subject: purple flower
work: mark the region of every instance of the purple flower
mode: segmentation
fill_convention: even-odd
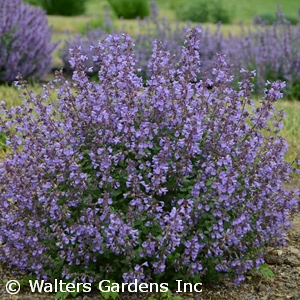
[[[198,29],[187,30],[186,40],[178,65],[174,66],[171,53],[165,52],[163,42],[155,42],[148,70],[149,80],[145,82],[137,75],[134,45],[129,35],[110,34],[93,45],[92,54],[96,60],[99,81],[90,81],[87,64],[92,59],[75,45],[69,53],[75,71],[71,80],[64,79],[61,73],[57,74],[57,99],[50,98],[48,87],[44,87],[42,95],[26,94],[23,105],[9,109],[1,105],[0,130],[6,137],[11,150],[1,165],[0,224],[0,261],[50,280],[53,268],[60,277],[98,282],[102,277],[129,282],[149,280],[182,271],[187,279],[204,276],[208,271],[235,276],[236,282],[240,282],[247,271],[259,265],[263,256],[262,249],[276,240],[284,240],[285,232],[299,206],[299,190],[285,190],[284,184],[294,170],[283,158],[287,148],[287,142],[275,132],[284,115],[275,111],[274,104],[281,96],[282,83],[272,83],[261,104],[257,106],[250,100],[252,96],[251,72],[243,71],[243,78],[238,89],[234,88],[230,66],[225,55],[215,55],[214,75],[207,74],[200,60],[200,43],[203,32]],[[26,85],[19,76],[20,87]]]
[[[0,21],[0,83],[11,83],[15,81],[18,74],[21,73],[24,78],[39,79],[46,75],[49,70],[52,59],[52,52],[58,43],[51,43],[51,30],[47,25],[47,19],[44,11],[37,7],[32,6],[26,3],[22,3],[21,0],[4,0],[1,2]]]

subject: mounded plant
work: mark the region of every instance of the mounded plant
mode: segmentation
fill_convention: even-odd
[[[149,15],[149,8],[148,1],[146,0],[108,0],[109,3],[112,8],[116,14],[119,18],[130,19],[140,18],[142,19]]]
[[[226,8],[226,5],[223,0],[215,0],[210,2],[210,19],[213,23],[217,23],[220,22],[223,24],[230,24],[232,21],[233,10],[232,6],[231,9]]]
[[[54,15],[73,16],[80,15],[84,13],[85,12],[87,0],[36,0],[38,1],[38,5],[45,9],[48,15]]]
[[[10,83],[14,81],[18,73],[22,73],[25,79],[39,79],[49,71],[50,64],[52,60],[52,52],[58,43],[51,43],[51,36],[52,32],[47,25],[47,20],[44,11],[39,8],[30,5],[26,3],[24,4],[19,0],[3,0],[1,4],[0,15],[0,83]]]
[[[183,21],[188,21],[202,23],[211,22],[216,23],[220,22],[224,24],[228,24],[231,23],[232,17],[232,9],[228,10],[225,6],[222,0],[215,0],[211,1],[203,0],[198,0],[190,1],[182,0],[177,2],[175,9],[178,18]]]
[[[182,1],[177,4],[176,11],[177,17],[182,21],[189,21],[193,22],[204,23],[209,22],[209,4],[207,0],[196,0],[192,1]]]
[[[299,204],[298,191],[286,191],[283,184],[294,170],[284,159],[288,144],[278,133],[282,125],[283,112],[275,112],[274,104],[282,95],[283,82],[271,82],[259,106],[255,106],[252,97],[251,72],[242,70],[244,77],[236,91],[232,86],[233,77],[223,55],[219,55],[211,74],[200,79],[199,29],[192,29],[187,35],[179,68],[174,69],[169,55],[158,40],[154,45],[152,58],[148,66],[151,77],[145,86],[136,74],[132,40],[128,35],[110,35],[95,46],[93,59],[99,66],[99,82],[90,81],[84,63],[87,58],[76,48],[71,49],[71,64],[74,69],[72,80],[65,80],[60,72],[57,76],[57,99],[51,96],[53,84],[46,86],[40,96],[28,90],[24,95],[24,105],[10,109],[2,108],[0,127],[10,151],[0,168],[1,193],[0,198],[1,221],[0,226],[0,260],[49,280],[62,277],[79,281],[105,279],[129,282],[134,280],[172,283],[175,279],[190,280],[215,280],[219,277],[233,277],[237,283],[244,279],[245,272],[261,265],[264,247],[276,243],[284,243],[285,233]],[[19,86],[27,87],[20,77]]]

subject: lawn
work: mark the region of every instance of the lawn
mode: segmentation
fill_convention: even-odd
[[[282,7],[282,11],[288,16],[296,18],[298,15],[298,9],[300,5],[299,1],[297,0],[282,1],[282,2],[275,0],[253,0],[249,1],[245,0],[223,0],[228,8],[232,10],[233,18],[233,23],[237,23],[242,22],[246,24],[251,24],[254,14],[270,13],[274,13],[275,15],[277,4],[280,3]],[[176,6],[181,2],[187,2],[192,0],[156,0],[160,8],[161,15],[165,16],[168,20],[172,21],[176,21],[176,17],[175,10]],[[89,0],[87,7],[87,14],[92,15],[96,15],[101,14],[101,9],[109,3],[105,0]]]
[[[235,33],[239,28],[239,23],[241,22],[245,24],[251,24],[255,14],[271,13],[275,14],[278,1],[274,0],[254,0],[250,1],[244,0],[226,0],[226,7],[232,11],[233,19],[233,24],[224,26],[224,30],[227,32],[229,30]],[[62,32],[68,30],[72,32],[83,32],[88,22],[95,22],[101,24],[104,16],[104,7],[109,5],[107,0],[89,0],[87,3],[87,7],[85,15],[74,17],[48,16],[49,24],[53,26],[55,31]],[[177,6],[180,2],[186,2],[191,0],[159,0],[157,1],[160,11],[160,16],[166,17],[168,21],[173,23],[177,21],[175,10]],[[290,0],[281,2],[282,10],[286,16],[297,18],[298,14],[298,9],[300,5],[299,1],[295,0]],[[136,27],[136,20],[119,20],[111,13],[116,27],[119,28],[125,24],[134,31]]]

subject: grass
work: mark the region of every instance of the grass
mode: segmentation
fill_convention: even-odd
[[[275,13],[277,9],[277,4],[280,3],[282,10],[285,15],[297,18],[298,14],[297,13],[300,6],[299,0],[287,0],[289,1],[281,0],[282,1],[274,0],[221,0],[227,9],[231,9],[230,10],[233,16],[233,23],[237,23],[242,22],[246,24],[252,23],[253,17],[256,14],[271,13]],[[158,3],[163,6],[164,9],[174,9],[178,3],[184,3],[193,0],[157,0]],[[161,3],[165,3],[164,5]]]
[[[48,16],[49,24],[54,28],[53,41],[61,40],[61,46],[66,38],[67,38],[66,31],[70,32],[70,34],[83,33],[89,23],[102,25],[103,24],[105,7],[109,5],[107,0],[89,0],[87,3],[87,9],[84,15],[72,17],[52,16]],[[251,26],[253,17],[256,14],[275,12],[278,1],[276,0],[254,0],[250,1],[244,0],[226,0],[226,7],[232,8],[233,16],[233,24],[225,25],[222,26],[222,30],[226,36],[229,32],[235,34],[240,32],[240,22]],[[161,17],[165,17],[175,27],[176,17],[175,9],[179,2],[192,1],[190,0],[156,0],[159,6]],[[111,15],[114,25],[117,29],[126,28],[127,32],[133,35],[138,32],[137,20],[118,20],[112,10],[110,8]],[[288,1],[283,1],[282,6],[283,12],[287,15],[296,18],[299,4],[297,0],[290,0]],[[211,30],[215,30],[216,25],[212,24],[203,25]],[[187,23],[182,22],[178,22],[183,25]]]
[[[87,3],[86,12],[84,15],[71,17],[55,16],[48,16],[49,25],[53,27],[54,32],[53,37],[54,41],[61,40],[61,46],[67,38],[66,31],[67,31],[72,35],[78,33],[83,33],[89,23],[100,25],[104,22],[104,16],[105,6],[109,7],[108,0],[89,0]],[[233,18],[233,24],[225,25],[222,26],[222,30],[226,36],[229,32],[235,34],[240,32],[240,22],[251,26],[253,17],[256,14],[276,12],[277,0],[254,0],[250,1],[244,0],[226,0],[226,7],[232,8]],[[161,17],[165,17],[171,24],[175,26],[176,18],[175,7],[181,2],[192,1],[190,0],[156,0],[159,6]],[[115,28],[120,29],[124,27],[128,33],[135,35],[138,31],[137,20],[118,20],[113,11],[110,9],[111,15]],[[283,1],[282,6],[283,12],[287,15],[296,18],[299,5],[298,0],[290,0],[288,1]],[[215,30],[216,25],[212,24],[203,24],[211,30]],[[180,24],[185,25],[185,22],[179,22]]]
[[[22,98],[21,100],[19,96],[21,92],[14,86],[4,85],[0,85],[0,101],[5,101],[7,106],[7,107],[11,107],[21,105],[22,103]],[[37,87],[38,86],[35,86],[35,91]]]
[[[285,157],[288,162],[292,162],[296,155],[299,149],[300,141],[300,131],[298,127],[300,123],[300,105],[299,101],[286,101],[282,100],[277,103],[276,108],[280,109],[286,112],[287,116],[284,119],[284,127],[281,132],[281,135],[286,139],[289,144],[289,148],[287,153]]]
[[[109,5],[107,0],[89,0],[87,3],[87,9],[85,14],[81,16],[70,17],[54,16],[48,16],[49,24],[53,27],[55,32],[64,32],[67,30],[73,33],[83,32],[84,29],[89,22],[99,22],[101,25],[104,15],[104,8]],[[250,1],[244,0],[226,0],[226,7],[231,8],[233,16],[233,25],[228,25],[223,27],[226,32],[229,30],[236,33],[239,29],[239,23],[250,24],[252,23],[253,16],[256,14],[269,13],[273,13],[275,14],[278,1],[276,0],[254,0]],[[174,23],[176,22],[176,15],[175,11],[176,5],[181,2],[186,2],[192,0],[157,0],[160,11],[160,15],[166,18],[169,22]],[[297,18],[297,12],[300,5],[299,0],[290,0],[288,1],[281,1],[282,9],[285,14],[292,17]],[[125,27],[132,27],[132,33],[134,33],[137,26],[136,20],[118,20],[114,14],[110,9],[114,24],[117,28],[121,28],[125,23]]]
[[[281,1],[273,0],[250,0],[252,1],[244,0],[226,0],[226,6],[230,7],[234,7],[234,22],[251,23],[254,15],[257,14],[274,12],[275,15],[277,7],[277,3],[281,3],[283,13],[288,16],[297,18],[297,12],[300,5],[298,0]]]

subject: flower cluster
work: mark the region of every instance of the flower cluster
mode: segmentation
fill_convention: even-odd
[[[299,79],[300,75],[300,46],[299,42],[300,36],[299,24],[296,26],[292,26],[285,20],[280,11],[276,14],[280,17],[280,22],[268,27],[257,25],[255,29],[247,31],[242,27],[240,33],[224,38],[219,25],[214,33],[207,29],[202,32],[199,41],[199,52],[202,63],[202,71],[206,71],[211,72],[214,66],[216,53],[226,54],[228,63],[233,65],[232,71],[237,82],[243,78],[239,72],[241,68],[255,70],[257,74],[255,85],[255,92],[263,96],[264,84],[266,80],[283,80],[288,84],[284,91],[287,97],[300,99],[300,83]],[[159,40],[163,42],[164,48],[174,56],[172,61],[175,66],[180,58],[185,35],[186,27],[178,25],[172,28],[165,19],[159,19],[156,3],[152,3],[152,12],[151,17],[139,22],[140,26],[139,34],[135,36],[135,52],[138,67],[143,78],[149,78],[147,66],[152,54],[152,47],[155,40]],[[62,57],[64,64],[68,69],[68,62],[70,58],[68,51],[70,43],[73,46],[82,46],[82,52],[89,56],[90,49],[86,45],[95,44],[98,39],[103,39],[105,32],[96,28],[93,32],[69,42],[65,46],[62,51]]]
[[[0,83],[12,83],[16,78],[19,72],[23,74],[24,78],[35,78],[39,79],[49,71],[49,67],[52,60],[52,52],[57,44],[51,42],[51,31],[48,27],[45,12],[39,8],[30,5],[19,0],[1,0],[0,19]]]
[[[282,95],[283,83],[277,81],[270,84],[260,105],[255,105],[251,98],[252,86],[251,81],[252,73],[242,70],[244,77],[236,91],[232,86],[233,77],[223,55],[218,55],[211,77],[199,80],[200,64],[199,49],[200,29],[193,29],[188,32],[178,68],[172,68],[172,55],[164,50],[162,42],[155,42],[152,57],[148,65],[149,80],[144,84],[136,72],[132,41],[128,35],[110,35],[93,48],[93,60],[99,69],[97,82],[89,80],[85,63],[88,58],[76,48],[70,49],[71,56],[70,63],[74,71],[71,81],[64,79],[60,72],[57,76],[57,97],[52,96],[52,84],[45,86],[42,95],[35,95],[29,90],[25,93],[24,106],[8,109],[2,104],[0,129],[6,136],[11,152],[1,164],[0,225],[0,260],[48,279],[63,277],[81,281],[105,278],[118,281],[146,280],[172,280],[176,276],[186,280],[206,276],[215,280],[217,276],[235,277],[237,283],[241,281],[246,271],[261,264],[263,248],[273,242],[284,242],[285,231],[289,226],[299,202],[298,190],[285,190],[284,185],[293,169],[283,158],[288,146],[285,140],[276,134],[280,131],[283,112],[275,113],[274,104]]]
[[[150,2],[151,13],[150,17],[138,21],[139,33],[134,38],[134,53],[137,63],[137,74],[142,76],[145,79],[149,78],[148,64],[152,56],[153,43],[157,40],[162,41],[163,47],[169,51],[174,57],[172,61],[175,67],[180,58],[182,49],[181,48],[184,42],[187,28],[186,26],[182,27],[177,23],[175,29],[172,28],[165,18],[161,19],[158,17],[159,11],[156,2]],[[106,37],[109,33],[120,34],[122,33],[111,25],[109,10],[105,10],[105,21],[103,25],[103,29],[98,28],[94,29],[87,29],[84,35],[78,34],[72,39],[67,40],[65,44],[60,51],[61,58],[64,65],[64,70],[70,73],[73,71],[70,65],[70,55],[69,48],[80,47],[80,51],[89,58],[93,57],[93,51],[91,50],[91,46],[95,47],[98,43],[98,41]],[[99,65],[91,60],[85,60],[85,67],[93,67],[93,74],[97,73],[99,69]],[[125,27],[121,30],[124,31]]]

